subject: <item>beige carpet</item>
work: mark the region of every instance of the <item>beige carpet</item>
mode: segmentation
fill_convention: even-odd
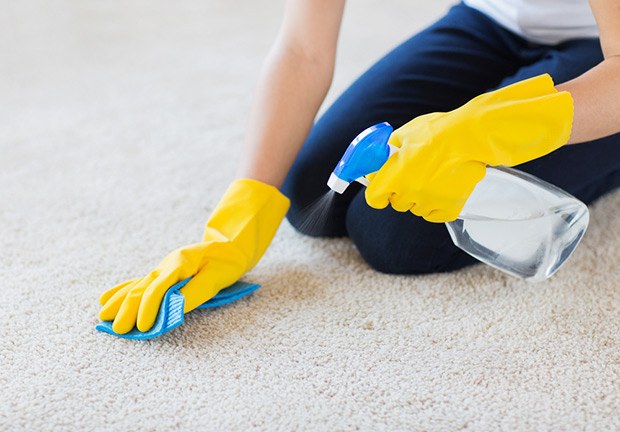
[[[286,222],[260,265],[246,279],[264,285],[254,296],[217,310],[192,313],[183,327],[153,342],[128,342],[96,332],[99,293],[124,279],[144,274],[173,248],[196,240],[208,215],[233,175],[247,112],[260,64],[276,31],[282,2],[242,0],[52,2],[2,1],[0,33],[0,431],[135,431],[362,430],[366,431],[539,430],[620,430],[620,239],[620,194],[608,196],[592,207],[592,223],[584,241],[565,269],[546,284],[528,285],[481,266],[454,274],[419,277],[391,277],[371,271],[347,241],[301,238]],[[348,5],[332,97],[383,52],[441,14],[449,2],[355,0]]]

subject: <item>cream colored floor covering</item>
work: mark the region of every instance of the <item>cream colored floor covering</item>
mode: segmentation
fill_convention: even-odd
[[[454,274],[396,278],[371,271],[348,241],[302,238],[286,222],[260,265],[245,278],[264,285],[254,296],[214,311],[192,313],[183,327],[153,342],[129,342],[96,332],[99,293],[120,281],[145,273],[172,249],[199,239],[203,223],[233,176],[257,72],[275,34],[282,11],[281,2],[241,0],[171,1],[156,0],[35,2],[2,2],[0,27],[0,431],[154,431],[429,430],[620,430],[620,216],[620,194],[609,195],[592,207],[592,223],[587,236],[567,267],[546,284],[527,285],[480,265]],[[386,50],[439,16],[450,2],[354,0],[348,5],[331,99]]]

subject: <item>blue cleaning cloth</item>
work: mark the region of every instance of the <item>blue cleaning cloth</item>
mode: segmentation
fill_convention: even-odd
[[[187,278],[171,287],[166,293],[163,299],[155,322],[152,328],[146,332],[141,332],[135,328],[128,333],[124,334],[119,334],[113,331],[111,321],[106,321],[99,323],[96,327],[97,330],[123,338],[137,340],[144,340],[151,339],[168,332],[184,323],[184,296],[178,291],[192,278]],[[252,284],[240,281],[222,290],[215,296],[208,301],[197,307],[197,309],[204,309],[216,307],[230,303],[250,294],[261,287],[257,284]]]

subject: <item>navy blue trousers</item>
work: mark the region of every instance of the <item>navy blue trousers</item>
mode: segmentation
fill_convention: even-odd
[[[387,121],[397,128],[417,116],[431,112],[453,110],[481,93],[548,72],[558,84],[578,76],[601,62],[603,57],[598,39],[571,40],[554,46],[534,44],[505,29],[482,13],[463,4],[458,4],[436,23],[407,40],[376,63],[350,86],[314,125],[283,186],[283,191],[292,201],[287,218],[296,229],[310,236],[349,236],[367,263],[378,271],[397,274],[419,274],[454,270],[476,263],[475,259],[453,245],[444,224],[430,223],[408,212],[400,214],[389,207],[383,210],[372,209],[366,204],[361,186],[354,182],[343,195],[335,196],[324,224],[306,224],[307,208],[327,191],[326,180],[351,140],[364,129],[379,122]],[[555,185],[588,203],[620,185],[620,134],[588,143],[565,146],[548,155],[517,167]]]

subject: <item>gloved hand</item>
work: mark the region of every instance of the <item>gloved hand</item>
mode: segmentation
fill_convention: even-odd
[[[113,330],[121,335],[128,332],[136,326],[142,332],[148,331],[154,323],[164,294],[174,284],[188,277],[194,276],[180,291],[185,297],[184,313],[189,312],[216,295],[220,290],[234,283],[259,261],[275,234],[289,207],[289,200],[274,187],[254,180],[242,179],[233,182],[224,195],[206,225],[202,242],[183,247],[172,252],[147,276],[125,282],[103,293],[100,298],[102,308],[99,314],[100,320],[113,321]]]
[[[479,96],[454,111],[443,113],[433,113],[417,117],[392,133],[388,144],[400,147],[400,151],[393,155],[374,176],[365,193],[367,202],[372,208],[383,209],[390,203],[394,209],[401,212],[409,211],[431,222],[448,222],[456,219],[476,184],[484,177],[487,165],[513,166],[535,159],[551,152],[565,144],[570,136],[573,117],[573,102],[570,93],[557,91],[550,76],[545,74]]]

